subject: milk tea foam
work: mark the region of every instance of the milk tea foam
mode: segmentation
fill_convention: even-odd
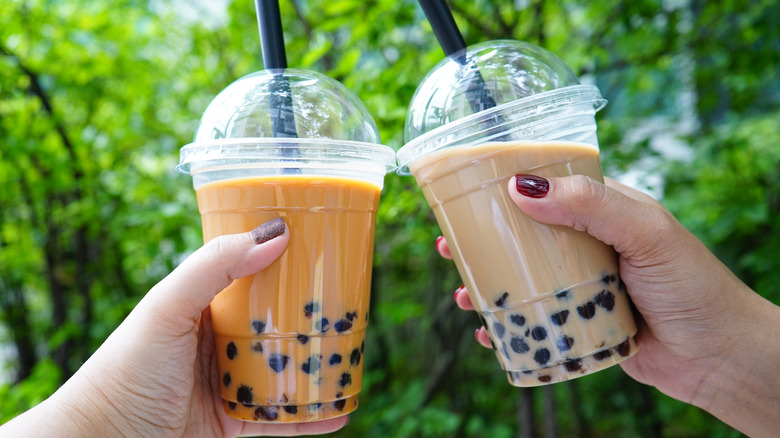
[[[205,241],[223,234],[246,232],[271,219],[282,217],[290,228],[290,239],[287,249],[272,265],[255,275],[238,279],[214,298],[210,307],[216,342],[221,393],[227,414],[238,419],[263,422],[300,422],[336,417],[356,410],[362,382],[363,353],[368,316],[375,220],[380,188],[371,183],[344,178],[294,175],[282,175],[223,180],[201,186],[196,190]]]
[[[532,386],[571,379],[612,365],[633,354],[637,349],[634,339],[636,329],[625,288],[618,274],[617,256],[613,249],[585,233],[566,227],[545,225],[532,220],[515,205],[507,193],[508,180],[517,173],[529,173],[548,178],[578,174],[586,175],[603,182],[597,147],[584,143],[565,141],[520,141],[445,148],[423,156],[409,165],[449,244],[457,267],[476,309],[489,333],[496,354],[512,386]]]

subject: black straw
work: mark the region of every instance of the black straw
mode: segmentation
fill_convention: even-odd
[[[255,0],[256,9],[261,42],[263,63],[266,69],[283,69],[287,68],[287,64],[281,20],[278,0]]]
[[[453,59],[463,66],[470,62],[466,56],[466,43],[456,24],[449,8],[444,0],[418,0],[446,56],[450,56],[459,52],[462,52]],[[465,86],[466,97],[472,109],[476,113],[496,106],[496,103],[487,87],[479,70],[475,68],[473,77]]]

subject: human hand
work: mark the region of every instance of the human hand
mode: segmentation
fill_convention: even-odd
[[[236,279],[253,274],[269,266],[287,247],[289,232],[282,218],[276,218],[247,233],[218,237],[197,250],[169,275],[149,291],[125,320],[66,384],[42,404],[5,425],[0,432],[29,436],[31,429],[44,436],[86,436],[109,435],[149,437],[212,436],[226,437],[263,435],[284,436],[327,433],[340,429],[347,423],[348,417],[308,423],[290,424],[265,424],[245,422],[226,416],[220,396],[214,339],[208,306],[214,296]]]
[[[644,194],[611,180],[604,185],[584,176],[545,179],[529,175],[518,175],[509,181],[509,197],[530,217],[542,223],[568,226],[587,233],[614,247],[620,256],[620,273],[638,313],[637,354],[621,363],[622,368],[634,379],[654,386],[668,395],[701,407],[742,430],[765,432],[773,429],[759,428],[780,405],[778,392],[769,392],[769,413],[750,405],[751,400],[760,400],[759,394],[767,391],[766,379],[776,382],[771,364],[780,354],[780,343],[770,338],[766,326],[777,327],[780,322],[778,308],[757,295],[731,273],[710,251],[655,200]],[[466,310],[474,309],[466,291],[462,286],[454,293],[458,306]],[[439,238],[436,247],[442,256],[452,258],[445,239]],[[486,347],[491,347],[484,327],[476,332],[477,340]]]

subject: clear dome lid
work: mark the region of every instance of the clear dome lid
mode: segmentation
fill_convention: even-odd
[[[580,84],[576,75],[559,57],[544,49],[525,42],[513,40],[495,40],[469,46],[464,52],[454,54],[444,59],[431,70],[418,87],[408,110],[405,128],[405,141],[408,142],[425,133],[449,123],[495,106],[511,102],[547,91]]]
[[[395,158],[393,149],[381,144],[378,128],[367,109],[358,97],[338,81],[319,73],[289,68],[282,70],[264,70],[249,74],[233,82],[216,96],[203,113],[192,143],[181,148],[178,170],[187,174],[202,168],[250,163],[254,166],[302,168],[307,165],[318,166],[359,162],[368,165],[376,165],[387,171],[395,169]]]

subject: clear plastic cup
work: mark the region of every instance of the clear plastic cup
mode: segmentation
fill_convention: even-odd
[[[364,105],[340,83],[314,72],[287,69],[283,71],[262,71],[243,77],[224,89],[205,110],[193,143],[181,148],[179,170],[192,175],[203,226],[204,242],[220,235],[249,231],[272,218],[283,217],[291,233],[287,249],[272,265],[255,275],[238,279],[214,298],[210,308],[216,344],[221,394],[227,414],[241,420],[261,422],[303,422],[337,417],[356,410],[362,382],[363,357],[368,316],[376,210],[385,174],[395,169],[394,150],[380,144],[378,130]],[[281,119],[287,124],[283,131],[278,123]]]
[[[594,115],[606,103],[595,86],[582,85],[572,71],[552,53],[527,43],[503,40],[478,44],[441,62],[425,77],[412,101],[406,124],[406,144],[397,154],[401,174],[412,174],[421,188],[450,247],[456,265],[476,310],[486,327],[499,362],[513,386],[533,386],[573,379],[617,364],[637,351],[635,340],[636,327],[624,285],[620,279],[616,251],[585,233],[565,227],[540,224],[523,213],[512,201],[507,192],[509,178],[520,173],[549,177],[583,174],[603,182]]]

